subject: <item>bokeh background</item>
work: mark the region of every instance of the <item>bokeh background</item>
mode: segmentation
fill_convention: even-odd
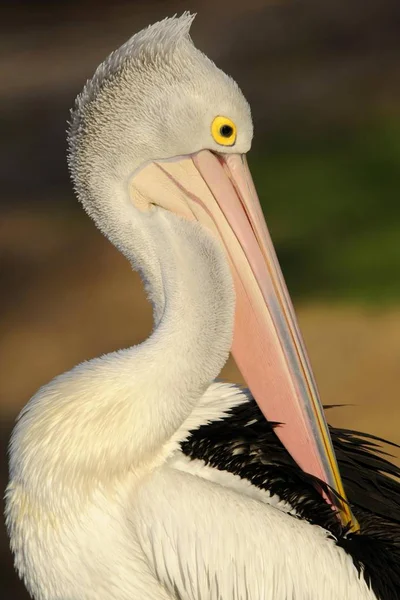
[[[328,412],[332,424],[365,430],[400,443],[400,199],[400,4],[398,0],[255,0],[149,1],[62,1],[52,2],[16,1],[3,3],[0,24],[0,138],[1,208],[0,245],[1,260],[0,331],[1,486],[6,484],[6,445],[16,414],[38,387],[82,360],[144,340],[151,328],[151,312],[136,274],[82,212],[73,195],[66,167],[65,133],[69,110],[77,93],[104,57],[140,28],[163,17],[188,9],[199,12],[191,33],[197,45],[238,80],[252,107],[257,134],[249,160],[268,222],[297,311],[324,403],[347,405]],[[6,538],[2,531],[0,550],[0,597],[19,600],[28,597],[12,568]],[[233,363],[228,364],[223,375],[232,380],[241,381]]]

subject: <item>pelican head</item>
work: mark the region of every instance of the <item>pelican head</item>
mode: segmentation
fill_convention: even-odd
[[[326,483],[343,497],[344,492],[318,394],[290,301],[244,156],[251,148],[253,129],[250,108],[237,84],[193,45],[188,33],[194,16],[186,13],[179,18],[168,18],[136,34],[99,67],[78,98],[72,115],[69,139],[69,166],[78,196],[86,210],[106,236],[122,251],[142,274],[154,294],[161,296],[162,280],[157,243],[171,224],[183,223],[188,231],[217,245],[233,284],[235,303],[234,311],[227,305],[224,318],[233,337],[226,335],[224,361],[231,348],[241,373],[264,414],[269,420],[280,423],[277,432],[287,449],[302,468]],[[349,522],[353,517],[344,503],[341,508],[343,522]],[[156,302],[155,320],[159,320],[165,307]]]
[[[165,19],[136,34],[101,64],[78,97],[73,111],[69,138],[70,152],[69,165],[77,193],[85,208],[103,230],[109,233],[110,218],[116,211],[119,220],[127,197],[127,189],[141,168],[152,161],[191,156],[205,149],[217,153],[246,154],[252,145],[253,129],[250,108],[235,81],[223,72],[205,55],[194,46],[188,34],[195,15],[185,13],[182,17]],[[132,188],[128,193],[134,206],[144,211],[160,204],[136,198]],[[132,222],[132,211],[129,207],[129,221]]]

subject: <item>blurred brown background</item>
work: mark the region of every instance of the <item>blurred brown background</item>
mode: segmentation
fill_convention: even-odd
[[[400,3],[396,0],[246,0],[114,2],[59,0],[53,3],[16,1],[2,4],[0,59],[1,138],[0,142],[1,204],[0,247],[1,306],[0,335],[1,485],[6,485],[6,446],[15,416],[38,387],[82,360],[144,340],[151,327],[151,313],[137,276],[84,215],[73,196],[66,168],[65,133],[69,110],[77,93],[106,55],[142,27],[161,18],[188,9],[199,12],[191,32],[196,44],[238,80],[253,109],[256,137],[250,161],[263,206],[295,304],[325,404],[349,404],[328,413],[332,424],[369,431],[400,443],[400,304],[400,177]],[[1,598],[28,598],[14,573],[4,533],[0,544]],[[228,365],[223,376],[241,381],[233,364]]]

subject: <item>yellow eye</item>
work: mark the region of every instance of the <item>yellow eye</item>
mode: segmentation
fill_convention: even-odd
[[[229,118],[221,116],[217,116],[213,121],[211,127],[211,132],[214,139],[218,144],[226,146],[232,146],[236,143],[237,130],[235,124]]]

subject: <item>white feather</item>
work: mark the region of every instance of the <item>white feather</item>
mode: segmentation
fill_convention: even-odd
[[[199,224],[183,220],[159,208],[142,214],[129,200],[127,191],[132,173],[148,160],[176,156],[215,146],[210,134],[211,115],[229,114],[239,128],[234,152],[246,152],[251,145],[252,127],[249,107],[236,84],[194,47],[188,36],[192,17],[186,14],[180,19],[165,20],[136,35],[101,65],[79,98],[72,119],[70,142],[70,166],[78,196],[97,225],[143,275],[154,308],[155,330],[144,344],[87,361],[42,387],[24,409],[13,433],[10,449],[10,481],[6,494],[6,519],[17,568],[35,600],[366,600],[374,597],[348,557],[323,530],[288,515],[292,508],[230,475],[215,472],[198,463],[190,463],[179,453],[179,444],[191,430],[208,421],[222,418],[229,408],[247,400],[239,389],[214,382],[226,360],[232,343],[234,296],[231,274],[222,248]]]

